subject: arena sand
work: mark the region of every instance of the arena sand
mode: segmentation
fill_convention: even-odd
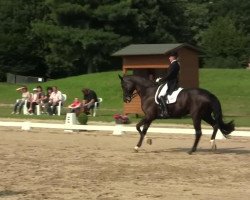
[[[136,133],[127,134],[120,136],[114,136],[108,132],[90,132],[68,133],[60,130],[38,129],[33,129],[29,131],[23,131],[18,128],[0,127],[0,199],[13,200],[35,200],[39,199],[65,200],[69,199],[82,200],[157,200],[178,200],[182,199],[187,200],[201,199],[224,200],[249,199],[250,195],[250,138],[242,137],[234,137],[229,140],[217,140],[218,151],[214,154],[210,150],[209,136],[203,136],[197,152],[193,155],[186,154],[193,144],[194,135],[150,134],[154,144],[150,146],[144,143],[139,153],[134,153],[133,149],[139,137]]]

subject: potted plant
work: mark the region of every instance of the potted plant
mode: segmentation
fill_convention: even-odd
[[[115,119],[116,124],[129,124],[130,123],[129,119],[127,115],[116,114],[112,117]]]
[[[86,125],[88,120],[88,116],[84,113],[82,113],[84,112],[80,113],[77,117],[78,120],[81,125]]]

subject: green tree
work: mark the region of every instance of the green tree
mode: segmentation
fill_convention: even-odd
[[[10,72],[18,74],[29,75],[35,75],[39,76],[43,75],[46,71],[46,65],[45,65],[41,50],[42,43],[37,37],[32,34],[30,25],[31,21],[42,18],[46,10],[43,6],[43,0],[1,0],[0,3],[0,65],[2,73]]]
[[[225,68],[235,68],[242,67],[244,62],[246,62],[247,52],[247,47],[248,41],[247,37],[241,30],[236,28],[235,21],[228,17],[220,17],[211,23],[209,27],[202,35],[202,44],[205,50],[207,58],[206,58],[205,62],[206,67]]]
[[[210,15],[211,15],[213,19],[215,19],[219,16],[227,16],[234,20],[235,22],[235,26],[239,29],[240,29],[244,32],[249,34],[250,32],[250,1],[248,0],[229,0],[231,1],[225,0],[213,0],[215,1],[210,1]]]
[[[202,0],[186,0],[185,2],[184,0],[182,5],[184,8],[184,15],[186,18],[186,23],[183,23],[183,26],[187,28],[185,34],[188,34],[188,39],[189,43],[200,44],[201,42],[201,36],[202,32],[208,28],[210,22],[212,17],[209,13],[210,13],[211,3],[208,2],[210,1]]]
[[[183,21],[182,10],[171,0],[166,1],[160,0],[121,0],[117,1],[107,0],[94,1],[88,0],[81,1],[73,0],[69,1],[63,0],[47,0],[46,4],[50,11],[45,20],[39,21],[32,24],[33,31],[44,43],[44,47],[46,51],[45,59],[48,66],[48,75],[52,77],[60,77],[82,73],[88,73],[98,71],[104,71],[115,68],[110,55],[118,49],[131,43],[147,43],[174,42],[178,38],[183,41],[181,26],[177,25]]]
[[[249,47],[250,1],[246,0],[238,1],[216,0],[212,1],[204,0],[82,0],[0,0],[0,78],[3,73],[10,72],[26,75],[40,76],[45,75],[52,78],[64,77],[79,74],[115,69],[120,66],[110,55],[115,51],[131,43],[159,43],[186,42],[203,46],[206,52],[206,64],[210,66],[227,67],[240,66],[249,59]],[[216,59],[217,64],[210,63]],[[217,18],[220,16],[228,16],[224,18]]]
[[[133,40],[137,43],[169,43],[179,41],[177,42],[182,42],[186,41],[187,37],[189,36],[188,31],[184,25],[186,21],[184,14],[183,16],[184,11],[184,7],[182,2],[169,0],[133,0],[131,6],[132,8],[136,10],[135,23],[131,30],[134,30],[133,36]],[[128,27],[131,28],[131,26]]]
[[[123,1],[104,6],[92,1],[65,1],[54,0],[46,1],[51,13],[47,16],[47,20],[33,23],[33,32],[44,41],[44,46],[47,51],[45,58],[48,68],[48,75],[51,77],[60,77],[82,73],[88,73],[98,71],[104,71],[110,68],[110,54],[114,48],[118,48],[129,41],[131,38],[127,36],[123,36],[115,33],[109,23],[112,22],[112,18],[108,18],[107,13],[115,15],[116,14],[110,11],[114,10],[121,9],[127,6]],[[123,14],[116,11],[119,14],[121,19]]]

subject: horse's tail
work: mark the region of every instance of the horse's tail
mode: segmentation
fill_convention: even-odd
[[[224,136],[227,137],[231,132],[235,130],[235,125],[233,120],[228,123],[226,123],[223,121],[223,117],[222,112],[220,101],[219,102],[218,98],[213,95],[212,106],[215,120],[218,127]]]

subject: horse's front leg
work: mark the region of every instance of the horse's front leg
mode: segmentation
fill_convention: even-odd
[[[136,126],[136,128],[140,135],[139,141],[138,142],[134,149],[135,149],[136,152],[138,152],[138,150],[141,146],[144,138],[150,125],[152,121],[153,120],[148,120],[145,118],[143,118]],[[143,126],[143,127],[141,131],[141,126]]]

